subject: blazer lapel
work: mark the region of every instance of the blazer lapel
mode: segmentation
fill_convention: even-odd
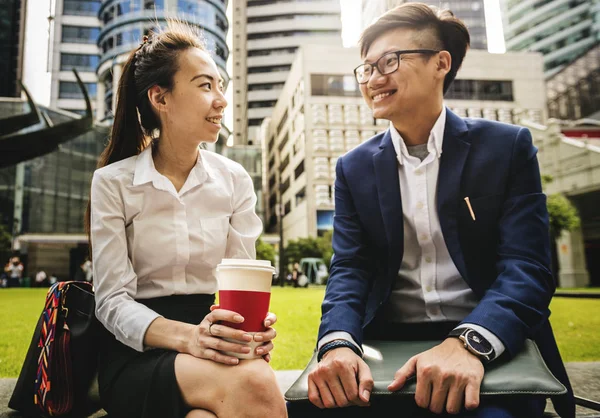
[[[403,219],[397,157],[392,142],[390,133],[388,129],[383,137],[379,151],[373,155],[373,159],[377,190],[379,198],[379,202],[384,224],[386,237],[388,242],[391,259],[398,266],[392,266],[392,271],[398,271],[403,253]]]
[[[463,197],[460,194],[460,187],[463,170],[470,148],[468,140],[468,129],[466,123],[459,117],[447,109],[447,115],[438,180],[437,201],[437,208],[443,236],[450,255],[462,277],[468,282],[467,272],[458,237],[458,225],[457,218],[459,206]]]

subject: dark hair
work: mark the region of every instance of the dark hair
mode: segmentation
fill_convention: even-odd
[[[151,141],[153,132],[160,129],[160,120],[154,113],[148,98],[148,90],[157,84],[169,91],[173,86],[173,78],[179,67],[178,57],[180,53],[190,48],[196,48],[206,51],[205,41],[193,26],[175,19],[168,19],[166,29],[159,28],[145,36],[139,47],[131,52],[122,69],[122,74],[119,81],[114,119],[108,143],[98,161],[97,168],[137,155],[146,148]],[[91,260],[91,245],[90,228],[91,200],[88,201],[84,222],[90,248],[89,255]]]
[[[463,22],[454,16],[451,11],[422,3],[405,3],[390,10],[382,15],[362,32],[358,43],[361,55],[365,56],[373,42],[386,32],[399,28],[405,28],[417,31],[430,31],[435,38],[431,41],[431,37],[417,37],[419,43],[423,42],[430,43],[418,47],[445,50],[449,52],[452,59],[451,68],[444,80],[443,91],[444,95],[453,81],[462,63],[470,44],[470,36],[467,28]]]

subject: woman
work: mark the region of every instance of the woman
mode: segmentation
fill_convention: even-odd
[[[240,165],[217,154],[199,149],[200,143],[217,141],[226,102],[221,78],[215,63],[193,30],[184,24],[170,21],[167,29],[148,38],[129,57],[122,70],[115,116],[110,141],[93,176],[88,220],[92,252],[97,317],[110,333],[100,354],[99,385],[101,400],[110,417],[178,417],[194,418],[217,417],[286,417],[285,402],[269,363],[276,316],[270,313],[265,320],[266,331],[253,337],[264,343],[256,349],[257,360],[243,360],[222,354],[222,351],[246,353],[251,350],[243,344],[253,339],[240,330],[221,325],[220,321],[243,322],[243,317],[214,305],[216,289],[215,266],[224,258],[255,258],[255,242],[262,230],[262,224],[254,210],[256,199],[251,178]],[[223,341],[222,336],[239,340],[239,344]]]

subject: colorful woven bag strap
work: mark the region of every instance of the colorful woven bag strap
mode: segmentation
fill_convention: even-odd
[[[58,415],[58,411],[54,410],[50,394],[52,387],[52,376],[51,376],[53,356],[55,352],[55,341],[57,321],[66,291],[70,283],[66,282],[57,282],[48,290],[43,315],[43,319],[38,347],[41,347],[35,384],[34,403],[45,413],[49,415]]]

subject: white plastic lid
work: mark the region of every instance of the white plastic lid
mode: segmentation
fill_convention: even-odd
[[[271,266],[271,262],[268,260],[241,259],[222,259],[221,263],[217,267],[217,271],[221,267],[245,267],[265,269],[271,270],[274,272],[275,268]]]

